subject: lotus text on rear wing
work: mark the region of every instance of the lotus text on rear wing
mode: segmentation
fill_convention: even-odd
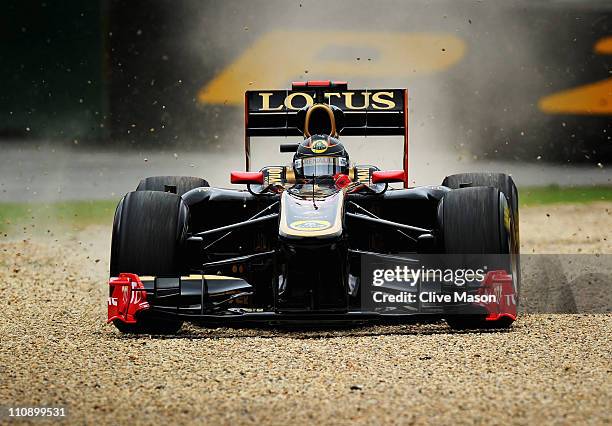
[[[396,91],[339,91],[337,92],[328,92],[323,94],[325,102],[339,107],[344,110],[392,110],[396,108],[397,104],[395,100]],[[312,106],[317,100],[317,93],[313,92],[302,92],[271,91],[267,92],[258,92],[251,107],[255,110],[262,111],[298,110],[306,106]]]

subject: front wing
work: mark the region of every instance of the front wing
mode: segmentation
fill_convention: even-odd
[[[140,277],[134,274],[123,273],[109,280],[110,292],[108,303],[108,322],[117,321],[133,324],[138,321],[140,313],[146,311],[154,316],[178,319],[195,322],[222,325],[231,325],[247,323],[314,323],[318,324],[354,322],[395,322],[435,320],[459,313],[465,314],[467,306],[471,315],[485,315],[487,321],[497,321],[505,318],[515,321],[517,314],[517,299],[511,277],[504,271],[489,271],[481,285],[472,291],[480,296],[495,295],[496,302],[481,302],[458,306],[447,306],[429,307],[421,309],[380,311],[355,309],[337,310],[308,310],[287,312],[249,308],[249,299],[253,294],[253,287],[245,281],[239,278],[213,275],[192,275],[180,277]]]

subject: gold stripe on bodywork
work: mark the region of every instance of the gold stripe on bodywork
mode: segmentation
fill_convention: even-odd
[[[359,168],[355,167],[357,177],[357,181],[363,183],[370,183],[370,168]]]
[[[205,280],[242,280],[242,278],[233,277],[220,275],[204,275]],[[201,280],[203,275],[193,274],[192,275],[184,276],[179,277],[182,280]],[[154,281],[156,277],[154,276],[139,276],[141,281]]]
[[[286,183],[295,183],[296,179],[295,178],[295,174],[293,168],[287,167],[285,169],[285,179]]]
[[[327,113],[329,117],[330,121],[330,136],[337,137],[335,118],[334,114],[332,110],[328,105],[324,104],[315,104],[307,110],[305,119],[304,128],[304,134],[307,138],[311,136],[309,126],[310,117],[313,111],[319,109],[324,109]]]

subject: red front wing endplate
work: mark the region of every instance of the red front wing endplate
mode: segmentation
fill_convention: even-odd
[[[149,304],[146,299],[146,292],[142,283],[137,274],[126,273],[122,273],[117,277],[112,277],[109,281],[110,290],[110,295],[108,299],[108,322],[115,320],[119,320],[125,323],[132,324],[136,323],[136,314],[140,311],[149,309]]]
[[[517,317],[517,295],[514,286],[512,276],[503,270],[498,270],[494,271],[489,271],[486,275],[482,285],[478,291],[479,295],[495,295],[496,302],[482,303],[486,308],[488,312],[486,319],[488,321],[496,321],[504,319],[509,319],[514,322]]]

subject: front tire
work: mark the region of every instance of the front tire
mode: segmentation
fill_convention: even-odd
[[[512,230],[512,217],[507,198],[495,187],[465,187],[448,192],[441,201],[439,218],[441,222],[440,226],[445,253],[453,255],[460,255],[462,267],[470,267],[469,262],[474,261],[478,262],[479,256],[473,255],[509,255],[503,257],[501,265],[493,265],[494,269],[504,269],[511,272],[515,280],[515,290],[518,295],[518,282],[519,278],[516,272],[519,267],[517,254],[515,250],[516,244]],[[508,318],[503,318],[498,321],[486,321],[483,315],[461,315],[450,315],[445,319],[452,329],[505,328],[510,326],[513,321]]]
[[[471,173],[463,173],[446,176],[441,185],[453,189],[457,189],[469,187],[491,187],[496,188],[505,195],[511,208],[513,219],[514,227],[512,231],[515,235],[516,248],[517,254],[520,246],[519,229],[519,204],[518,191],[512,177],[503,173],[485,172],[475,172]]]
[[[126,194],[119,204],[115,214],[111,252],[110,275],[115,276],[122,272],[134,273],[143,276],[178,276],[181,272],[181,247],[187,231],[188,209],[179,195],[156,191],[137,191]],[[126,324],[119,321],[113,323],[123,333],[174,334],[180,329],[183,322],[156,318],[144,311],[136,324]]]

